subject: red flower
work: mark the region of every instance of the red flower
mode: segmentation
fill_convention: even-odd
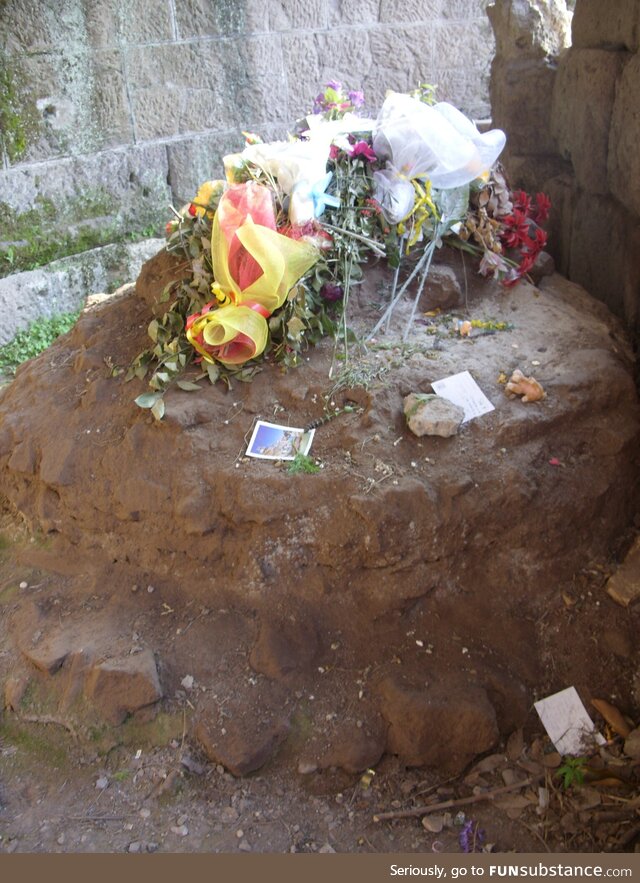
[[[515,248],[523,244],[527,239],[529,234],[530,222],[525,213],[520,209],[514,208],[513,214],[507,216],[503,219],[504,229],[501,235],[502,240],[508,248]]]
[[[512,195],[513,199],[514,207],[528,216],[530,214],[531,204],[531,199],[525,191],[520,190],[516,191],[513,191]]]
[[[542,192],[536,194],[536,206],[532,214],[532,218],[538,223],[542,223],[547,220],[551,206],[551,200]]]

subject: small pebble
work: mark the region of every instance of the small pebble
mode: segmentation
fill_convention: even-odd
[[[239,850],[240,850],[244,852],[250,852],[252,849],[250,845],[247,841],[243,839],[240,843],[239,846]]]
[[[95,787],[101,790],[103,790],[107,787],[109,783],[108,778],[107,778],[103,776],[103,777],[98,778],[95,784]]]
[[[242,829],[238,829],[236,832],[236,836],[238,839],[242,839],[244,837],[244,833]]]
[[[152,594],[155,590],[154,586],[150,585],[148,585],[147,588],[147,592],[151,594],[151,592]]]
[[[141,849],[141,843],[137,841],[136,841],[129,843],[128,852],[131,853],[139,853]]]
[[[61,833],[57,839],[57,843],[60,845],[64,844],[65,840],[65,836],[64,833]]]
[[[21,583],[20,581],[19,587],[20,589],[24,589],[28,588],[28,584],[26,581],[22,581]]]
[[[146,819],[150,817],[151,813],[150,809],[146,808],[144,808],[140,810],[139,815],[144,819]]]
[[[189,832],[185,824],[178,826],[172,826],[171,831],[175,834],[182,837],[187,836]]]

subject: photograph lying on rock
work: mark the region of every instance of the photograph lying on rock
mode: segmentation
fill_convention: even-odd
[[[313,440],[314,430],[307,432],[303,429],[281,426],[259,420],[255,425],[246,452],[247,456],[265,459],[280,460],[294,460],[297,455],[307,455]]]

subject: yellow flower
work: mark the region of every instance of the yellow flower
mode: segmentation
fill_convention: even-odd
[[[218,180],[204,182],[200,187],[194,199],[191,204],[194,210],[192,213],[201,217],[206,213],[208,217],[213,218],[217,206],[217,202],[222,194],[225,186],[225,182]]]

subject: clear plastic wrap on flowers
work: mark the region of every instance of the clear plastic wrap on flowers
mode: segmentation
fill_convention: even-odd
[[[373,148],[379,159],[387,161],[387,168],[374,173],[375,194],[389,222],[398,223],[411,211],[415,195],[411,179],[428,179],[434,188],[442,190],[460,187],[479,177],[491,168],[506,144],[506,135],[499,129],[482,134],[472,122],[453,106],[445,102],[430,106],[411,96],[392,92],[387,97],[380,112],[373,134]]]

